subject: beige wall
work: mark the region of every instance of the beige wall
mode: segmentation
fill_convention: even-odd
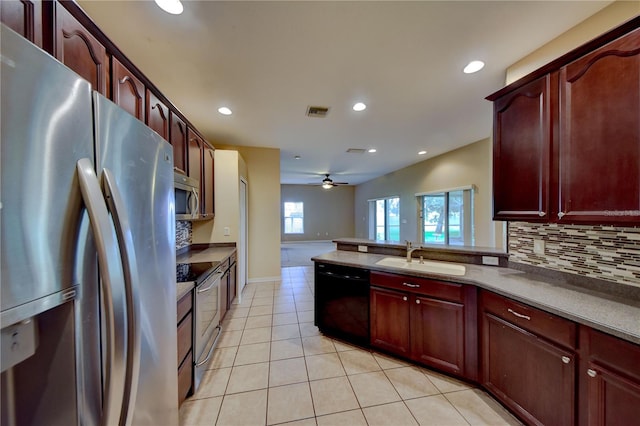
[[[507,69],[506,76],[506,83],[509,84],[559,57],[573,49],[591,40],[630,19],[640,14],[640,1],[615,1],[613,3],[545,45],[536,50]]]
[[[492,222],[492,180],[491,167],[492,146],[491,139],[485,139],[391,173],[357,186],[355,193],[356,238],[368,238],[369,220],[368,200],[392,196],[400,196],[400,240],[418,241],[418,209],[416,193],[443,190],[469,185],[475,185],[474,204],[475,239],[476,246],[502,248],[502,222]]]
[[[270,281],[281,278],[280,251],[280,149],[234,146],[225,146],[218,143],[213,143],[220,151],[225,150],[237,151],[244,160],[248,185],[248,282]],[[226,219],[218,218],[218,211],[214,220],[213,229],[198,229],[197,240],[194,232],[194,242],[200,242],[201,237],[206,242],[206,235],[217,235],[218,229],[223,229]],[[218,201],[216,195],[216,210],[218,210]],[[237,233],[237,226],[233,226],[235,230]],[[216,225],[219,221],[220,227]]]
[[[355,190],[353,186],[339,186],[326,190],[320,186],[300,185],[281,185],[281,217],[283,217],[283,206],[285,201],[304,202],[304,234],[284,234],[284,226],[282,222],[281,237],[282,241],[297,241],[328,240],[343,237],[355,237],[354,222],[354,198]]]

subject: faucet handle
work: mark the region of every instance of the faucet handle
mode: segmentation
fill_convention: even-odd
[[[406,241],[407,248],[411,248],[412,246],[412,242],[408,240],[404,240]]]

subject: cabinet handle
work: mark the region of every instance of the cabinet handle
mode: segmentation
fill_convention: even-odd
[[[592,369],[588,369],[587,372],[587,373],[590,377],[595,378],[597,376],[597,372],[596,371]]]
[[[407,301],[409,299],[405,296],[403,296],[403,301]]]
[[[562,356],[562,358],[561,358],[563,363],[565,364],[569,364],[571,360],[570,358],[566,356]]]
[[[525,319],[527,320],[531,320],[531,317],[529,316],[518,313],[513,310],[509,308],[508,307],[508,312],[512,313],[515,316],[519,318]]]
[[[540,217],[544,217],[546,214],[546,212],[541,211],[538,213]]]
[[[560,219],[564,218],[562,217],[565,216],[565,213],[563,212],[559,212],[558,214],[558,218]]]
[[[421,286],[418,284],[413,284],[405,282],[401,283],[405,286],[412,288],[418,288]]]

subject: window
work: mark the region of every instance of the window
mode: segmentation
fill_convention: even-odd
[[[462,245],[474,245],[473,214],[473,186],[453,190],[422,194],[417,194],[421,213],[421,242],[429,244]]]
[[[391,197],[386,199],[370,200],[370,238],[378,240],[400,241],[400,228],[399,205],[399,197]]]
[[[304,234],[304,202],[284,202],[284,234]]]

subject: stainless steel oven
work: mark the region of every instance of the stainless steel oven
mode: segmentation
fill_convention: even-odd
[[[203,263],[177,264],[177,282],[195,281],[194,291],[193,336],[194,360],[194,393],[198,388],[203,376],[211,359],[221,332],[220,319],[220,283],[224,271],[219,262],[201,262]]]
[[[221,277],[223,273],[222,268],[218,268],[195,287],[194,341],[195,355],[194,382],[194,393],[198,388],[204,374],[211,359],[221,331],[220,322],[220,287]]]

